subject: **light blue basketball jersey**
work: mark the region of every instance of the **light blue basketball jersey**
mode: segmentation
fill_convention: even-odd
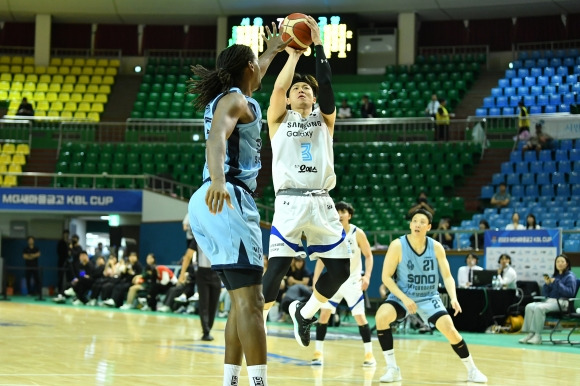
[[[262,126],[262,115],[260,107],[257,101],[250,97],[244,95],[251,110],[254,112],[255,120],[247,124],[238,123],[230,136],[226,141],[226,152],[224,168],[226,178],[233,177],[241,181],[253,192],[256,188],[256,180],[258,172],[261,167],[260,154],[262,144],[260,133]],[[211,127],[215,110],[220,99],[227,94],[222,93],[212,100],[205,108],[204,119],[205,139],[207,140]],[[210,177],[206,159],[203,171],[203,179],[204,181]],[[229,92],[236,92],[243,95],[242,91],[236,87],[232,87]]]
[[[396,273],[397,277],[396,283],[403,293],[404,293],[413,300],[438,295],[438,286],[440,277],[437,259],[435,255],[434,246],[434,241],[431,237],[426,237],[426,247],[424,252],[420,256],[415,252],[409,243],[406,235],[399,238],[402,246],[402,261],[398,264]]]

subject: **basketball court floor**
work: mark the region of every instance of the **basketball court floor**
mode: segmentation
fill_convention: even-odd
[[[213,332],[214,342],[200,341],[201,329],[197,316],[58,305],[50,302],[36,302],[28,298],[13,297],[11,301],[0,302],[0,385],[221,385],[225,319],[217,319]],[[301,348],[295,342],[290,324],[271,323],[269,327],[268,346],[268,366],[269,384],[273,386],[306,385],[326,386],[343,385],[377,385],[385,370],[385,363],[375,334],[373,341],[374,354],[378,363],[376,369],[362,369],[363,347],[356,327],[329,328],[325,345],[324,367],[310,367],[313,347]],[[544,345],[540,346],[521,345],[516,342],[523,335],[475,334],[465,333],[464,337],[478,366],[487,376],[491,385],[580,385],[580,347]],[[441,334],[421,335],[410,332],[395,334],[395,348],[403,379],[395,385],[448,385],[465,384],[466,370]],[[243,369],[239,385],[248,385],[247,372]]]

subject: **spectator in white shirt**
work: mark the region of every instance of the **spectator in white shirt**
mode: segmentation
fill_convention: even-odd
[[[517,212],[512,214],[512,223],[508,224],[505,229],[508,230],[525,230],[526,228],[524,225],[519,223],[520,217],[519,219],[519,215]]]
[[[432,94],[431,100],[428,104],[425,110],[426,115],[435,118],[435,116],[440,105],[436,94]]]
[[[483,270],[483,268],[477,265],[478,263],[478,256],[470,252],[466,257],[465,262],[466,260],[466,265],[459,268],[457,277],[458,279],[458,288],[467,288],[472,286],[473,280],[473,271]]]
[[[530,213],[531,214],[528,214],[526,221],[526,229],[541,229],[540,225],[537,224],[536,218],[534,214]]]
[[[351,118],[352,116],[352,111],[350,107],[347,102],[347,99],[343,99],[338,111],[338,118],[342,119]]]
[[[506,254],[502,254],[498,260],[500,267],[498,270],[498,278],[501,284],[502,288],[507,289],[516,289],[517,274],[515,270],[511,265],[511,257]]]

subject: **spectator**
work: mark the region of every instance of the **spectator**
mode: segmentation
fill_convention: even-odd
[[[554,264],[554,271],[551,278],[548,274],[544,274],[544,278],[543,295],[547,298],[541,302],[533,302],[526,305],[524,320],[523,332],[528,332],[527,336],[519,341],[519,343],[536,344],[542,344],[541,332],[544,326],[547,312],[552,312],[569,308],[569,302],[564,298],[573,298],[576,294],[576,278],[574,274],[571,270],[571,264],[569,259],[566,255],[562,254],[556,257]]]
[[[186,213],[186,214],[182,222],[184,233],[185,231],[186,239],[186,248],[188,248],[194,236],[190,225],[189,218],[189,213]]]
[[[143,266],[139,263],[137,254],[133,251],[129,256],[127,262],[121,261],[118,268],[119,274],[113,281],[102,287],[101,297],[105,299],[103,302],[104,305],[114,307],[119,307],[122,305],[127,293],[133,282],[133,278],[137,275],[141,275],[143,271]]]
[[[511,265],[511,257],[506,254],[502,254],[498,260],[498,264],[500,264],[498,271],[498,278],[503,289],[516,289],[517,274],[515,270]]]
[[[350,107],[347,103],[347,99],[343,99],[338,111],[338,118],[342,119],[351,118],[352,116],[352,112]]]
[[[512,219],[511,217],[512,223],[508,224],[505,229],[508,230],[525,230],[526,228],[524,225],[519,223],[520,217],[519,219],[519,214],[516,212],[512,214]]]
[[[302,284],[309,287],[311,274],[307,268],[306,268],[304,259],[298,256],[293,259],[292,263],[286,278],[286,288],[289,288],[294,285],[298,284]]]
[[[484,248],[484,233],[477,233],[477,245],[475,242],[475,237],[476,235],[474,234],[470,236],[470,244],[473,249],[479,250]],[[479,223],[479,230],[482,231],[489,230],[490,226],[486,219],[482,219]]]
[[[454,235],[448,232],[438,234],[437,239],[443,246],[445,250],[453,249],[454,245],[453,246],[454,240]],[[437,230],[446,231],[450,230],[450,223],[449,219],[445,218],[440,220]]]
[[[535,127],[536,131],[535,136],[530,137],[527,143],[523,146],[522,151],[523,152],[530,150],[535,150],[538,156],[541,150],[551,150],[553,147],[553,139],[550,135],[543,133],[541,124],[537,123]]]
[[[527,109],[524,105],[523,99],[518,102],[519,117],[518,118],[518,126],[519,128],[517,137],[514,139],[519,140],[529,140],[530,132],[529,128],[530,124],[529,115]]]
[[[425,110],[425,113],[427,116],[435,118],[440,105],[436,94],[432,94],[431,99],[431,100],[428,104]]]
[[[465,261],[466,265],[459,268],[457,276],[458,280],[458,288],[467,288],[472,286],[473,282],[473,271],[482,270],[484,269],[476,264],[478,264],[478,256],[470,252],[466,257]]]
[[[449,138],[449,134],[450,116],[446,107],[446,99],[442,98],[439,106],[435,117],[437,128],[436,136],[436,140],[447,141]]]
[[[65,229],[62,233],[62,237],[57,245],[58,267],[58,281],[57,285],[58,289],[58,297],[62,297],[64,299],[63,294],[64,286],[63,286],[65,278],[67,283],[73,280],[72,272],[69,268],[69,242],[69,231]]]
[[[434,215],[435,211],[429,201],[427,195],[425,191],[421,191],[418,196],[416,202],[418,202],[414,206],[410,208],[407,214],[408,217],[417,210],[420,209],[424,209],[428,211],[431,215]]]
[[[526,220],[526,224],[525,229],[541,229],[541,227],[537,224],[535,215],[531,213],[527,216]]]
[[[27,100],[27,98],[23,98],[20,105],[19,106],[16,115],[25,116],[34,116],[34,110],[32,104],[30,104]]]
[[[506,188],[506,184],[502,182],[503,183],[500,183],[498,187],[498,191],[493,195],[490,202],[492,206],[493,206],[499,209],[502,208],[506,207],[509,205],[511,198],[510,194],[508,193]]]
[[[146,264],[145,271],[143,275],[135,275],[132,280],[132,284],[128,289],[126,302],[119,308],[124,309],[130,309],[135,308],[134,300],[136,299],[139,291],[149,290],[152,285],[156,281],[155,266],[155,259],[154,254],[151,253],[146,256]]]
[[[26,271],[25,269],[26,284],[28,293],[36,295],[40,294],[41,288],[41,282],[39,273],[39,269],[38,260],[41,255],[39,248],[35,246],[35,241],[34,237],[30,236],[27,239],[27,247],[25,247],[22,255],[25,263]],[[32,283],[34,283],[34,291],[32,290],[33,288]]]
[[[194,295],[195,291],[195,281],[196,277],[195,266],[194,264],[190,264],[185,272],[180,273],[179,279],[176,285],[168,290],[162,306],[158,307],[157,312],[172,312],[176,310],[178,305],[187,302],[188,298]],[[192,249],[190,253],[194,253]]]
[[[76,298],[73,302],[73,305],[82,305],[87,304],[89,300],[87,296],[95,280],[98,276],[99,272],[90,260],[87,252],[82,250],[79,256],[79,262],[75,269],[75,276],[71,283],[71,287],[64,291],[64,294],[68,296],[76,296]],[[97,258],[97,263],[104,267],[105,262],[103,257]]]
[[[80,256],[81,252],[85,249],[79,244],[79,236],[75,234],[74,234],[71,239],[71,243],[69,245],[69,254],[71,259],[69,261],[71,262],[73,271],[74,273],[74,267],[78,266],[80,260]]]
[[[376,111],[374,103],[369,100],[369,96],[367,95],[363,95],[362,99],[361,110],[361,118],[372,118],[376,116]]]
[[[97,274],[91,288],[91,292],[90,299],[88,305],[92,306],[96,305],[100,295],[102,289],[105,284],[114,280],[115,275],[119,273],[116,270],[118,266],[118,262],[117,257],[111,254],[108,258],[103,268],[102,276]],[[97,263],[97,270],[99,270],[99,266]],[[97,262],[99,261],[97,258]]]
[[[174,287],[179,282],[177,278],[169,267],[162,265],[156,265],[154,264],[150,266],[150,270],[147,272],[149,283],[147,297],[147,303],[150,310],[157,311],[157,300],[159,295],[166,295],[170,288]]]

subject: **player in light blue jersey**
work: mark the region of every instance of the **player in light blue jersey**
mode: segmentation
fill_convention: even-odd
[[[487,378],[475,365],[464,340],[455,327],[438,294],[438,286],[441,273],[455,315],[462,311],[456,296],[455,282],[452,276],[443,246],[438,242],[426,235],[431,230],[432,214],[424,209],[418,209],[411,214],[410,233],[395,240],[389,246],[383,266],[382,279],[390,294],[376,313],[377,334],[387,365],[387,372],[381,377],[380,382],[396,382],[402,380],[400,370],[396,363],[393,346],[393,339],[390,323],[402,319],[408,315],[418,313],[421,318],[436,327],[447,339],[468,370],[468,382],[487,382]],[[396,272],[396,283],[393,278]]]
[[[272,32],[266,27],[267,36],[263,36],[268,47],[259,60],[248,45],[232,45],[218,55],[216,70],[208,70],[199,65],[192,68],[193,73],[201,78],[190,82],[190,92],[198,95],[194,105],[198,110],[205,109],[206,161],[203,172],[203,185],[195,192],[190,201],[188,210],[191,227],[200,248],[210,259],[212,269],[217,272],[230,295],[232,304],[225,331],[224,385],[237,385],[244,355],[251,385],[267,386],[267,351],[262,312],[263,307],[262,280],[263,265],[261,231],[259,227],[259,215],[253,198],[260,161],[262,115],[258,103],[250,96],[261,87],[261,80],[275,55],[286,48],[289,41],[284,42],[277,33],[276,25],[272,24]]]

